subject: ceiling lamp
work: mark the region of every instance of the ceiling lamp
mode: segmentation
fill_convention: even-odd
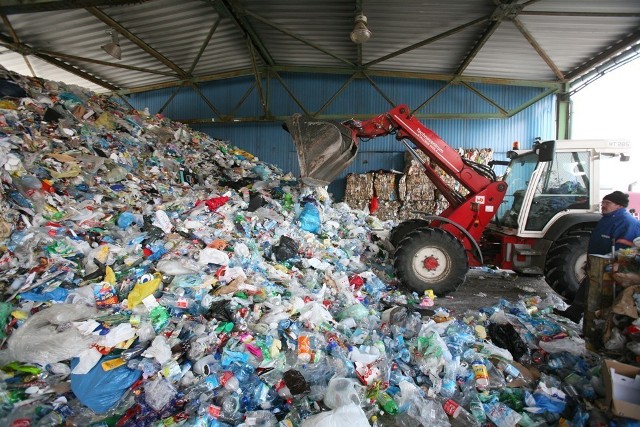
[[[360,14],[355,17],[355,25],[350,35],[352,41],[357,44],[361,44],[366,42],[370,39],[372,35],[371,31],[367,28],[367,18],[362,14]]]
[[[111,38],[111,42],[106,44],[101,47],[105,52],[116,59],[120,60],[122,51],[120,46],[117,32],[112,29],[107,31]]]

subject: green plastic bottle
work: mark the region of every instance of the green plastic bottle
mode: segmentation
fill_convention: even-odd
[[[398,412],[398,407],[393,397],[386,392],[383,391],[378,394],[377,402],[381,409],[385,412],[391,415],[396,415]]]

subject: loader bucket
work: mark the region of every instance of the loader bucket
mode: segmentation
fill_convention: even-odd
[[[357,143],[351,130],[343,125],[315,120],[295,113],[291,118],[286,120],[285,128],[291,135],[296,146],[302,182],[310,186],[325,186],[331,182],[352,162],[357,153]]]

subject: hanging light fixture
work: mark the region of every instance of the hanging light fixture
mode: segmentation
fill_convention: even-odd
[[[111,42],[106,44],[101,47],[105,52],[116,59],[120,60],[122,51],[119,43],[118,34],[112,28],[107,31],[107,33],[111,38]]]
[[[352,41],[357,44],[362,44],[366,42],[370,39],[372,35],[371,31],[367,28],[367,20],[366,16],[362,14],[358,14],[355,18],[355,24],[353,29],[350,35]]]

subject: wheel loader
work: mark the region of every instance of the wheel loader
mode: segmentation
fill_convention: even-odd
[[[341,123],[331,123],[296,114],[287,120],[284,127],[291,135],[297,151],[302,181],[311,186],[328,186],[356,157],[360,141],[393,134],[424,168],[424,172],[448,203],[448,207],[438,215],[425,212],[414,212],[415,218],[400,223],[391,231],[390,240],[395,249],[393,256],[396,276],[404,286],[420,293],[431,288],[439,297],[450,293],[463,283],[469,268],[486,264],[528,275],[544,275],[550,286],[560,294],[571,300],[585,273],[587,244],[591,231],[600,218],[599,203],[603,195],[615,189],[625,189],[617,174],[629,159],[630,142],[614,140],[565,140],[537,141],[530,150],[512,150],[507,153],[506,171],[499,178],[490,166],[475,163],[465,158],[413,116],[407,105],[400,105],[367,121],[349,120]],[[457,191],[445,182],[437,171],[436,166],[458,182],[465,191]],[[427,161],[421,160],[418,150],[426,155]]]

